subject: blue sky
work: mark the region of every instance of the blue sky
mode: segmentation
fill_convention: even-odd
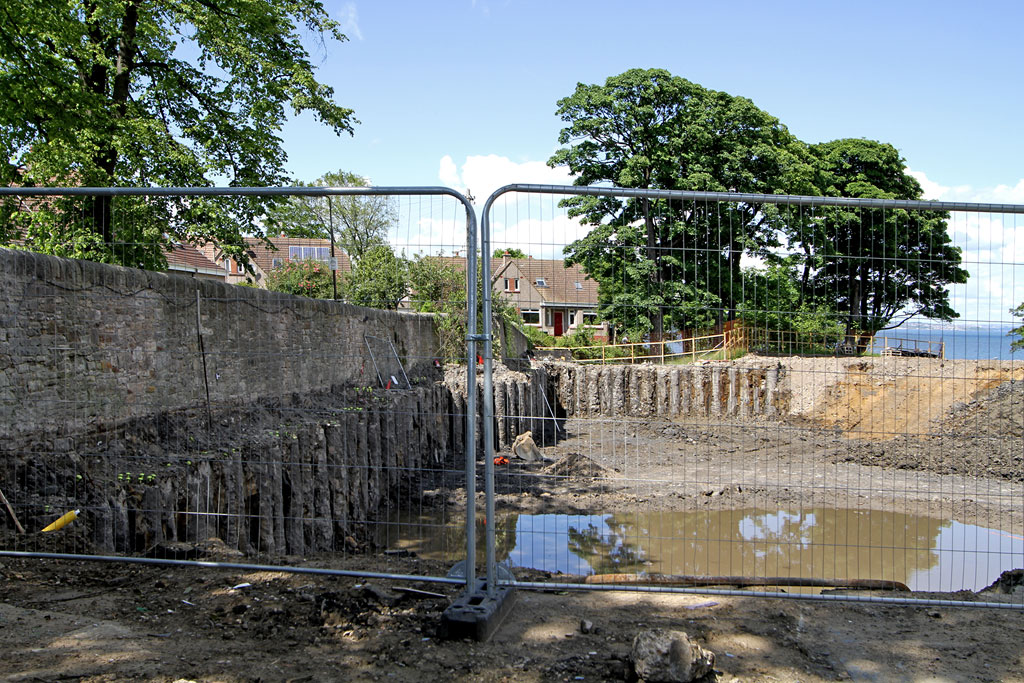
[[[304,116],[283,131],[293,173],[305,181],[338,167],[368,175],[378,184],[439,183],[440,162],[447,154],[459,168],[472,156],[498,155],[516,163],[546,160],[556,147],[560,122],[554,114],[557,100],[571,93],[577,82],[595,83],[633,67],[660,67],[710,88],[748,97],[809,143],[844,137],[865,137],[890,142],[902,151],[910,168],[945,187],[1015,187],[1024,177],[1024,137],[1018,133],[1024,101],[1020,86],[1023,60],[1016,34],[1024,15],[1021,3],[905,2],[812,3],[588,2],[509,0],[440,0],[433,2],[378,2],[328,2],[330,13],[344,24],[351,41],[317,50],[321,78],[336,88],[337,101],[354,109],[361,120],[354,137],[337,138]]]
[[[315,50],[322,80],[335,87],[337,102],[353,108],[361,121],[352,137],[336,137],[304,115],[283,130],[291,174],[309,182],[325,172],[344,168],[368,177],[377,185],[444,185],[471,190],[480,204],[490,191],[507,182],[568,182],[566,174],[543,165],[557,146],[556,100],[570,94],[578,82],[599,83],[632,67],[663,68],[706,87],[748,97],[807,142],[862,136],[894,144],[922,183],[929,198],[1024,203],[1024,136],[1018,131],[1024,108],[1021,49],[1016,35],[1024,19],[1024,4],[1012,2],[817,2],[645,2],[497,0],[365,1],[330,0],[326,6],[351,40]],[[1024,228],[986,225],[964,225],[965,240],[983,246],[968,255],[980,261],[1024,263]],[[1014,298],[1024,299],[1024,276],[1017,267],[1007,292],[1005,267],[990,276],[979,273],[973,298],[988,297],[988,320]],[[988,285],[1003,287],[995,295]]]

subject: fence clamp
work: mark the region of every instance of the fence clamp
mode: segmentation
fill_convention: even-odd
[[[466,341],[477,341],[484,342],[492,340],[492,335],[483,334],[471,334],[466,336]]]

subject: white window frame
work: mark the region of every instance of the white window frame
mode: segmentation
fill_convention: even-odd
[[[523,320],[524,324],[535,326],[539,327],[541,323],[540,309],[521,309],[520,314]],[[526,320],[527,314],[532,314],[536,315],[536,322],[530,322]]]
[[[546,284],[546,279],[542,277],[540,277],[535,280],[535,285],[538,287],[548,287],[547,282]]]

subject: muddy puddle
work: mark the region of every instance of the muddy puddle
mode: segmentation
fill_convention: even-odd
[[[676,574],[702,576],[774,576],[834,579],[878,579],[902,582],[917,591],[979,590],[991,584],[1003,570],[1024,567],[1024,532],[1019,529],[1007,530],[993,529],[947,520],[891,512],[835,509],[776,510],[739,509],[722,511],[668,512],[651,511],[623,514],[576,515],[512,513],[498,516],[495,535],[498,560],[512,567],[580,575],[618,573]],[[456,518],[438,519],[423,515],[401,514],[380,527],[378,541],[389,548],[410,550],[425,558],[453,562],[464,557],[462,521]],[[478,525],[478,547],[483,557],[483,528]]]

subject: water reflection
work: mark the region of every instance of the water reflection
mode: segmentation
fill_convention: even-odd
[[[1002,570],[1024,566],[1024,539],[1020,535],[951,521],[891,512],[834,509],[772,510],[745,509],[718,511],[674,512],[651,511],[626,514],[580,515],[535,515],[509,514],[496,521],[497,559],[519,567],[571,574],[648,573],[706,576],[776,576],[810,578],[880,579],[904,582],[914,590],[936,591],[977,590],[993,582]],[[452,561],[465,554],[461,526],[404,518],[389,526],[391,539],[380,539],[392,547],[408,547],[429,558]],[[478,546],[483,553],[482,524]]]

